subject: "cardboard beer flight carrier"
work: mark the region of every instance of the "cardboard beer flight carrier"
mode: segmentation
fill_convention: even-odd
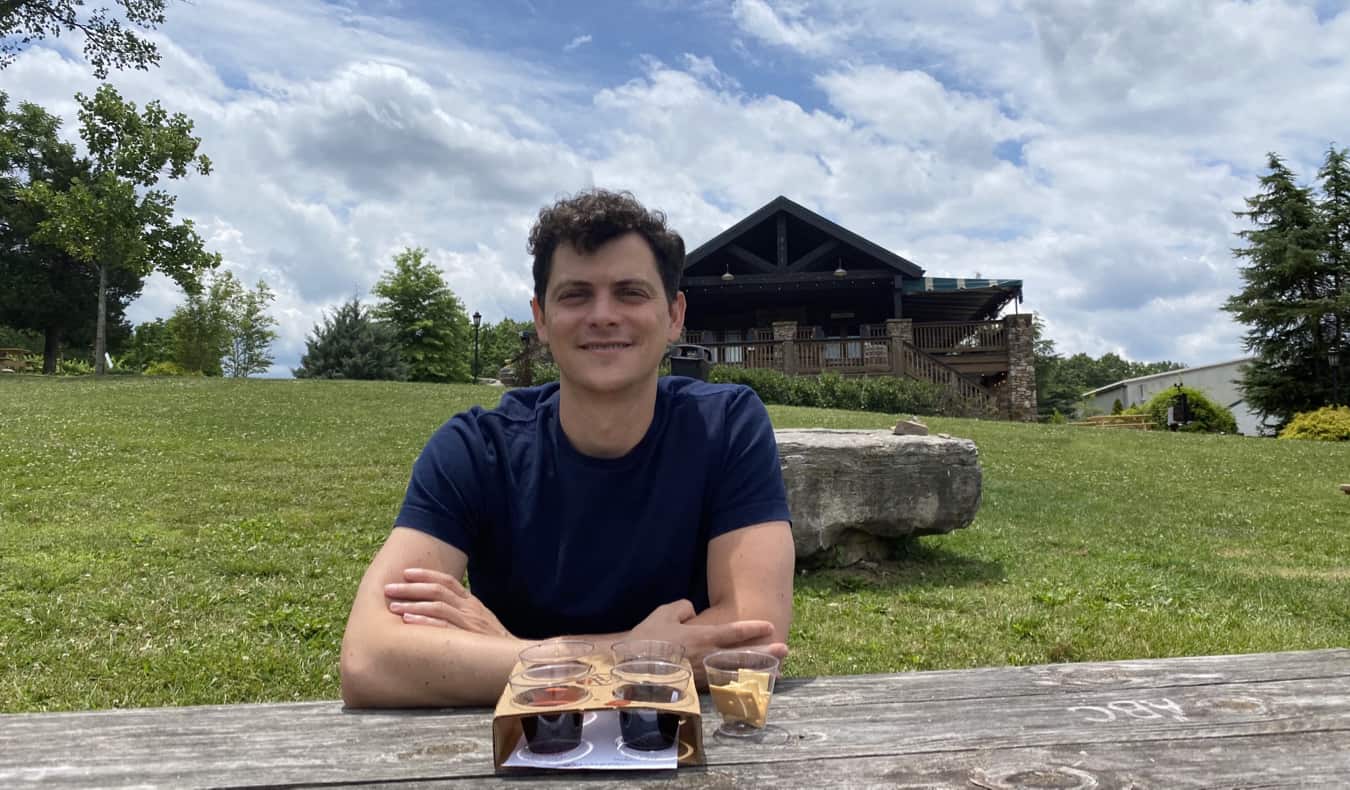
[[[689,661],[681,658],[680,664],[687,671],[677,687],[682,693],[675,702],[632,701],[619,697],[620,689],[629,684],[615,676],[612,662],[608,656],[594,655],[586,659],[593,669],[579,684],[589,694],[576,702],[550,701],[545,705],[520,704],[510,683],[503,691],[496,706],[492,725],[494,768],[497,774],[525,773],[543,770],[666,770],[705,763],[700,704]],[[672,746],[658,752],[628,748],[619,736],[619,713],[644,710],[678,715],[678,730]],[[581,713],[581,744],[557,754],[535,753],[527,746],[525,728],[545,726],[528,720],[542,715],[548,721],[558,721],[571,713]],[[512,672],[512,677],[525,669],[525,664],[517,663]]]

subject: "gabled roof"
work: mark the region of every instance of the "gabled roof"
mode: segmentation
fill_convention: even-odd
[[[833,222],[781,195],[685,256],[685,269],[689,268],[720,249],[734,242],[743,235],[780,212],[797,219],[843,242],[891,267],[904,276],[914,278],[923,276],[923,269],[910,261]]]

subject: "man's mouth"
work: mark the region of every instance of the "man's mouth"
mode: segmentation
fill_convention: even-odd
[[[603,343],[598,342],[582,344],[582,348],[589,351],[604,352],[613,352],[622,350],[631,347],[633,343],[623,342],[605,342]]]

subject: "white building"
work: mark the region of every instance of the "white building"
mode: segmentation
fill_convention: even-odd
[[[1178,383],[1201,391],[1214,402],[1228,408],[1234,415],[1239,433],[1251,436],[1263,434],[1261,416],[1247,406],[1237,384],[1242,367],[1252,359],[1245,357],[1229,361],[1123,380],[1083,394],[1090,408],[1100,413],[1110,413],[1117,398],[1125,408],[1145,403],[1161,391],[1173,388]]]

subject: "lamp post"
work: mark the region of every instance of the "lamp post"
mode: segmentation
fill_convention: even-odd
[[[1332,370],[1333,376],[1333,399],[1332,406],[1340,406],[1340,392],[1339,373],[1340,353],[1338,348],[1333,348],[1327,352],[1328,363]]]
[[[473,369],[473,377],[476,384],[479,374],[479,333],[482,316],[477,310],[472,315],[472,321],[474,329],[474,346]]]

